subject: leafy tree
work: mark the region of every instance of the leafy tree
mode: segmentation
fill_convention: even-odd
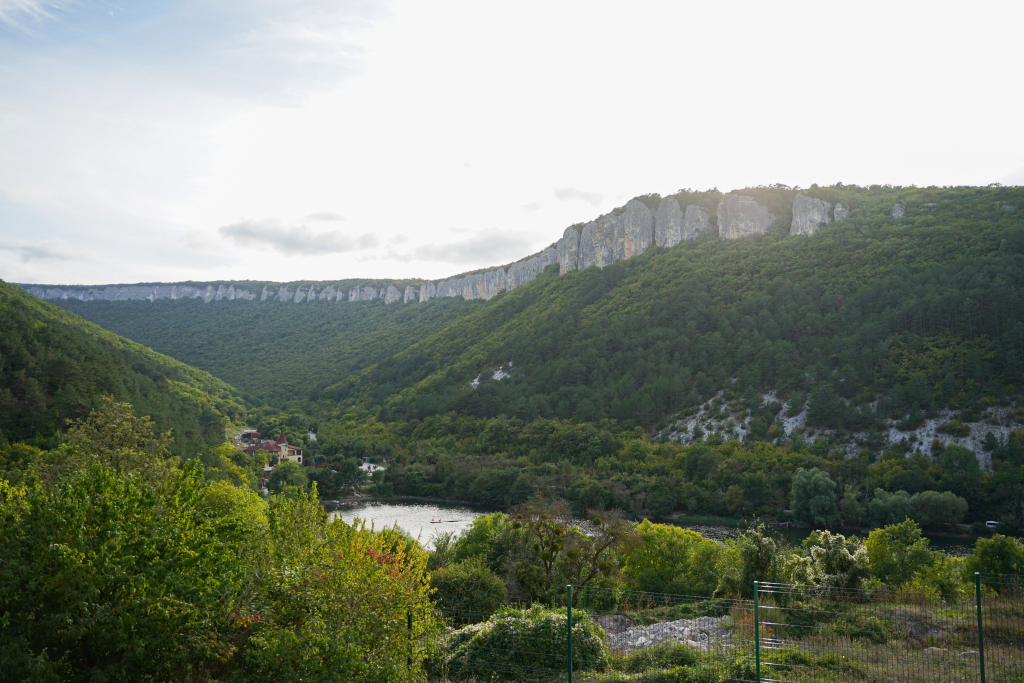
[[[881,489],[875,489],[874,496],[868,507],[868,513],[873,523],[877,527],[900,524],[901,520],[916,518],[917,512],[910,495],[905,491],[898,491],[892,494]]]
[[[305,489],[309,482],[308,478],[303,467],[292,461],[285,461],[274,467],[268,480],[267,489],[274,493],[282,493],[289,487],[294,487],[300,489]]]
[[[818,468],[807,470],[799,468],[793,478],[791,506],[794,516],[797,520],[810,525],[833,526],[838,525],[840,517],[837,503],[836,484],[827,474]]]
[[[520,588],[533,599],[552,598],[558,595],[566,583],[582,589],[596,579],[614,575],[618,569],[612,560],[613,554],[628,548],[638,541],[631,524],[618,513],[593,510],[587,535],[576,526],[568,505],[563,501],[544,504],[533,502],[514,508],[511,512],[513,530],[518,530],[519,544],[512,561],[512,577]]]
[[[951,492],[924,491],[916,494],[910,498],[915,511],[914,518],[924,527],[932,526],[937,527],[950,526],[960,523],[966,514],[968,507],[967,501]]]
[[[965,576],[972,577],[975,572],[1003,574],[1024,574],[1024,544],[1018,539],[998,534],[994,534],[991,538],[980,538],[976,541],[974,551],[967,558],[964,565]]]
[[[723,558],[719,566],[721,577],[713,595],[720,596],[739,595],[745,597],[753,597],[754,581],[781,581],[785,560],[782,543],[763,525],[759,525],[738,537],[727,541]]]
[[[711,595],[718,583],[717,567],[722,551],[716,543],[691,530],[669,525],[654,524],[645,519],[635,530],[641,542],[622,555],[622,573],[636,582],[641,590],[655,592],[694,595]]]
[[[872,531],[865,542],[869,565],[875,577],[887,584],[900,584],[910,582],[918,571],[930,565],[933,560],[933,555],[928,549],[929,540],[923,537],[918,523],[906,518],[903,522]]]

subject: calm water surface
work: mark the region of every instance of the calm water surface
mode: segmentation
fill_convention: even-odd
[[[484,508],[429,503],[391,503],[375,501],[341,506],[331,516],[341,516],[346,522],[350,522],[355,518],[365,520],[368,527],[372,522],[377,529],[397,525],[428,548],[433,548],[432,539],[438,532],[451,532],[460,533],[470,526],[473,520],[492,511]]]
[[[355,518],[366,520],[368,527],[372,522],[378,529],[396,524],[428,548],[433,548],[432,539],[438,532],[450,532],[461,533],[478,517],[500,509],[431,503],[387,502],[373,501],[341,506],[331,513],[332,517],[339,515],[348,523]],[[963,556],[971,553],[976,536],[964,537],[933,536],[925,534],[931,541],[930,548],[944,551],[952,555]],[[680,526],[691,528],[709,538],[720,541],[742,532],[742,528],[715,524],[701,525],[688,525],[683,522],[675,522]],[[783,528],[775,531],[795,547],[810,533],[810,529]],[[851,532],[840,530],[846,534]]]

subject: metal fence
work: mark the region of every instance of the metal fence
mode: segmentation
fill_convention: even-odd
[[[775,583],[755,583],[752,599],[724,599],[589,588],[577,591],[568,586],[564,605],[533,612],[527,628],[508,615],[442,610],[445,629],[421,647],[426,658],[425,673],[430,680],[458,682],[513,681],[612,683],[727,682],[824,682],[915,683],[921,681],[960,681],[974,683],[1024,683],[1024,597],[1020,577],[978,574],[973,586],[954,586],[945,594],[883,588],[867,590],[828,589]]]

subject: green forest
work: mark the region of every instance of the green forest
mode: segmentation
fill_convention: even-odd
[[[152,417],[159,429],[173,431],[175,454],[183,457],[224,441],[224,428],[232,421],[242,420],[248,407],[236,390],[223,380],[104,329],[73,314],[46,303],[9,284],[0,282],[0,421],[0,445],[22,442],[37,448],[49,448],[57,444],[65,420],[80,417],[95,408],[101,396],[107,395],[131,403],[141,412]]]
[[[906,188],[839,186],[804,189],[806,194],[849,207],[849,217],[806,238],[788,235],[795,189],[779,186],[738,189],[770,207],[777,217],[767,235],[725,241],[712,234],[607,266],[559,275],[554,265],[530,284],[487,300],[435,299],[423,304],[343,303],[306,305],[236,301],[62,302],[68,310],[228,381],[254,406],[246,419],[265,433],[284,430],[324,463],[366,457],[392,463],[378,493],[516,505],[540,490],[556,491],[580,511],[595,503],[658,518],[676,513],[783,517],[790,508],[791,479],[800,466],[821,468],[833,483],[839,523],[870,526],[876,493],[912,496],[928,491],[951,492],[968,503],[960,523],[1001,520],[1007,529],[1021,529],[1019,429],[1024,418],[1019,401],[1024,372],[1024,192],[1019,188]],[[713,215],[722,193],[682,191],[679,202],[700,204]],[[699,413],[702,418],[682,442],[669,438],[675,426]],[[955,441],[981,424],[984,442]],[[897,201],[906,206],[906,217],[895,223],[890,211]],[[962,469],[971,447],[984,466]],[[803,427],[786,430],[783,420],[803,414]],[[928,423],[940,422],[934,436],[924,437]],[[747,421],[743,432],[721,426]],[[659,195],[638,198],[656,208]]]
[[[447,299],[404,305],[376,301],[311,305],[238,301],[45,302],[0,282],[0,523],[6,559],[0,563],[0,679],[20,681],[213,681],[316,680],[399,681],[496,676],[480,653],[529,650],[538,633],[551,633],[567,583],[615,599],[632,592],[687,594],[695,601],[661,617],[732,616],[726,603],[751,598],[755,579],[826,591],[913,591],[946,606],[970,598],[974,573],[1024,574],[1024,455],[1024,190],[1017,188],[862,188],[837,185],[804,192],[851,208],[849,217],[808,237],[788,236],[794,188],[778,186],[745,189],[778,216],[767,235],[725,242],[712,234],[607,266],[558,276],[557,267],[491,301]],[[397,528],[377,529],[327,514],[323,502],[357,493],[479,503],[506,509],[477,519],[463,535],[439,535],[429,549]],[[588,622],[580,632],[581,662],[612,681],[692,680],[699,658],[689,652],[664,679],[649,656],[610,658],[600,630]],[[304,447],[303,465],[237,449],[230,438],[245,426]],[[930,549],[926,534],[955,534],[975,531],[974,551],[960,558]],[[749,521],[737,536],[716,542],[684,527],[698,519]],[[814,531],[795,548],[760,522],[788,522]],[[894,628],[870,622],[874,646],[905,648]],[[678,198],[714,211],[722,193],[683,191]],[[750,669],[738,652],[712,664],[724,673]],[[446,651],[420,646],[442,636],[460,644]],[[362,458],[387,467],[370,478],[359,467]],[[904,220],[890,218],[895,201],[907,206]],[[260,496],[266,464],[276,465]]]

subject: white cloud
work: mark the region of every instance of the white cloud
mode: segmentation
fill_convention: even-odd
[[[519,259],[529,254],[540,237],[533,233],[490,231],[481,231],[469,238],[455,242],[422,244],[402,253],[390,248],[387,259],[402,262],[418,261],[446,263],[461,266],[498,265]]]
[[[23,247],[25,236],[97,251],[93,261],[66,261],[31,250],[3,250],[5,272],[36,282],[248,277],[252,262],[242,256],[249,247],[291,255],[277,263],[281,279],[448,277],[458,266],[487,267],[519,258],[558,238],[567,225],[589,220],[637,195],[686,187],[732,189],[750,184],[873,183],[939,185],[1023,182],[1024,129],[1016,123],[1024,102],[1016,71],[1024,2],[1000,0],[963,9],[869,0],[853,14],[844,6],[788,0],[777,3],[670,3],[639,0],[628,8],[602,2],[523,0],[512,13],[500,4],[455,0],[242,0],[115,3],[108,0],[0,0],[0,240]],[[967,97],[948,97],[951,92],[985,93],[986,107]],[[780,77],[766,77],[765,56],[768,49]],[[910,75],[880,81],[878,73]],[[236,220],[241,215],[286,220]]]
[[[68,245],[61,240],[54,239],[33,243],[4,240],[0,240],[0,250],[15,252],[23,263],[37,260],[58,261],[67,261],[81,258],[81,254],[76,254]]]
[[[333,254],[372,249],[379,247],[380,241],[378,237],[369,233],[353,237],[338,231],[315,232],[308,225],[302,224],[289,226],[276,218],[258,220],[243,220],[233,224],[220,227],[217,233],[242,248],[268,249],[288,255],[303,255],[308,256]]]

